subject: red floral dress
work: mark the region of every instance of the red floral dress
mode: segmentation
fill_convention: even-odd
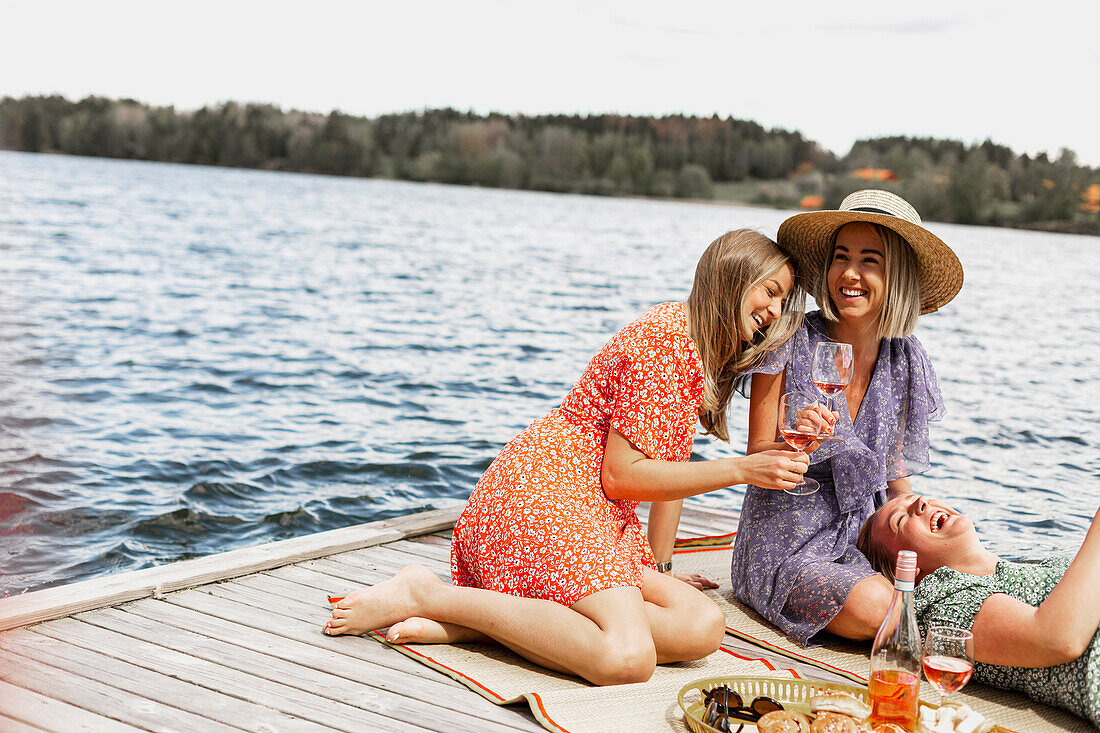
[[[609,427],[613,427],[651,459],[685,462],[690,457],[703,391],[702,364],[688,332],[683,303],[666,303],[652,308],[617,333],[590,361],[585,371],[558,408],[534,422],[505,447],[478,482],[454,531],[451,559],[453,581],[457,585],[483,588],[520,596],[553,600],[568,607],[589,594],[612,587],[642,586],[642,565],[653,566],[653,557],[635,512],[636,501],[610,501],[601,487],[601,468]]]

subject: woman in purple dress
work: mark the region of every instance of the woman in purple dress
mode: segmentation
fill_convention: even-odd
[[[928,421],[941,419],[943,407],[936,375],[920,342],[912,335],[919,314],[934,312],[953,298],[962,287],[962,267],[950,248],[923,227],[916,211],[904,200],[885,191],[859,191],[845,198],[839,210],[799,214],[782,223],[778,239],[813,279],[811,290],[821,310],[808,315],[801,330],[752,377],[748,452],[777,448],[777,413],[780,396],[787,391],[815,391],[810,376],[811,358],[819,341],[851,343],[854,359],[852,379],[837,404],[834,439],[812,447],[808,475],[821,483],[820,491],[804,497],[750,485],[744,501],[732,561],[733,592],[797,642],[808,646],[822,630],[851,639],[872,639],[889,604],[892,588],[855,546],[862,523],[890,497],[911,492],[907,476],[928,470]]]

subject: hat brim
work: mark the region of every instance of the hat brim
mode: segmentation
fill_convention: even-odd
[[[844,224],[862,222],[877,224],[892,230],[908,242],[917,259],[921,315],[931,313],[947,304],[958,294],[963,284],[963,268],[953,250],[941,240],[922,226],[894,216],[867,212],[845,211],[819,211],[796,214],[782,223],[777,234],[778,244],[796,260],[800,270],[807,274],[806,282],[822,276],[831,257],[835,234]]]

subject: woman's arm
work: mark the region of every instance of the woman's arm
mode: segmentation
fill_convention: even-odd
[[[682,500],[672,500],[674,501],[654,502],[650,507],[648,519],[647,535],[656,563],[665,563],[671,561],[677,529],[682,507]]]
[[[908,477],[904,477],[887,482],[887,496],[888,500],[904,495],[911,495],[913,492]]]
[[[682,500],[651,503],[648,519],[647,535],[654,558],[657,563],[671,562],[675,544],[675,538],[682,507]],[[676,574],[669,570],[674,577],[701,590],[717,588],[718,584],[699,574]]]
[[[1100,510],[1097,510],[1081,548],[1062,579],[1038,608],[1029,605],[1004,594],[992,594],[983,604],[975,617],[973,627],[975,660],[991,664],[1026,667],[1046,667],[1073,661],[1082,655],[1100,627]]]
[[[808,465],[808,457],[792,451],[768,451],[749,456],[685,462],[653,460],[639,450],[615,429],[610,428],[603,461],[601,480],[605,494],[612,500],[665,502],[681,499],[738,484],[753,484],[768,488],[791,488],[799,482]]]

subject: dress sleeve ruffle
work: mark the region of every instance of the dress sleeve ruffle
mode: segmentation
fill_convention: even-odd
[[[739,374],[735,381],[735,391],[744,397],[749,397],[751,392],[751,379],[754,374],[762,374],[773,375],[781,373],[786,369],[788,362],[794,352],[794,342],[800,338],[805,339],[805,334],[800,330],[789,340],[764,353],[760,361]]]
[[[888,481],[927,471],[930,467],[928,422],[942,418],[944,407],[938,383],[931,361],[918,340],[911,336],[883,341],[872,379],[859,410],[858,427],[851,420],[845,396],[837,395],[835,402],[838,418],[833,434],[842,440],[827,442],[810,456],[811,466],[830,460],[839,510],[845,514],[864,504],[868,496],[886,490]],[[787,389],[814,390],[810,377],[810,362],[814,344],[808,343],[801,349],[797,343],[787,378]]]
[[[624,339],[616,354],[615,385],[609,424],[651,459],[683,462],[690,457],[698,406],[683,398],[678,355],[684,348],[677,335],[650,331],[631,339]],[[684,430],[686,424],[693,429]]]
[[[928,424],[933,421],[940,421],[946,413],[937,377],[929,357],[917,338],[911,336],[896,341],[892,360],[894,372],[901,378],[895,380],[895,391],[900,409],[897,436],[887,457],[886,481],[926,472],[930,467]]]

